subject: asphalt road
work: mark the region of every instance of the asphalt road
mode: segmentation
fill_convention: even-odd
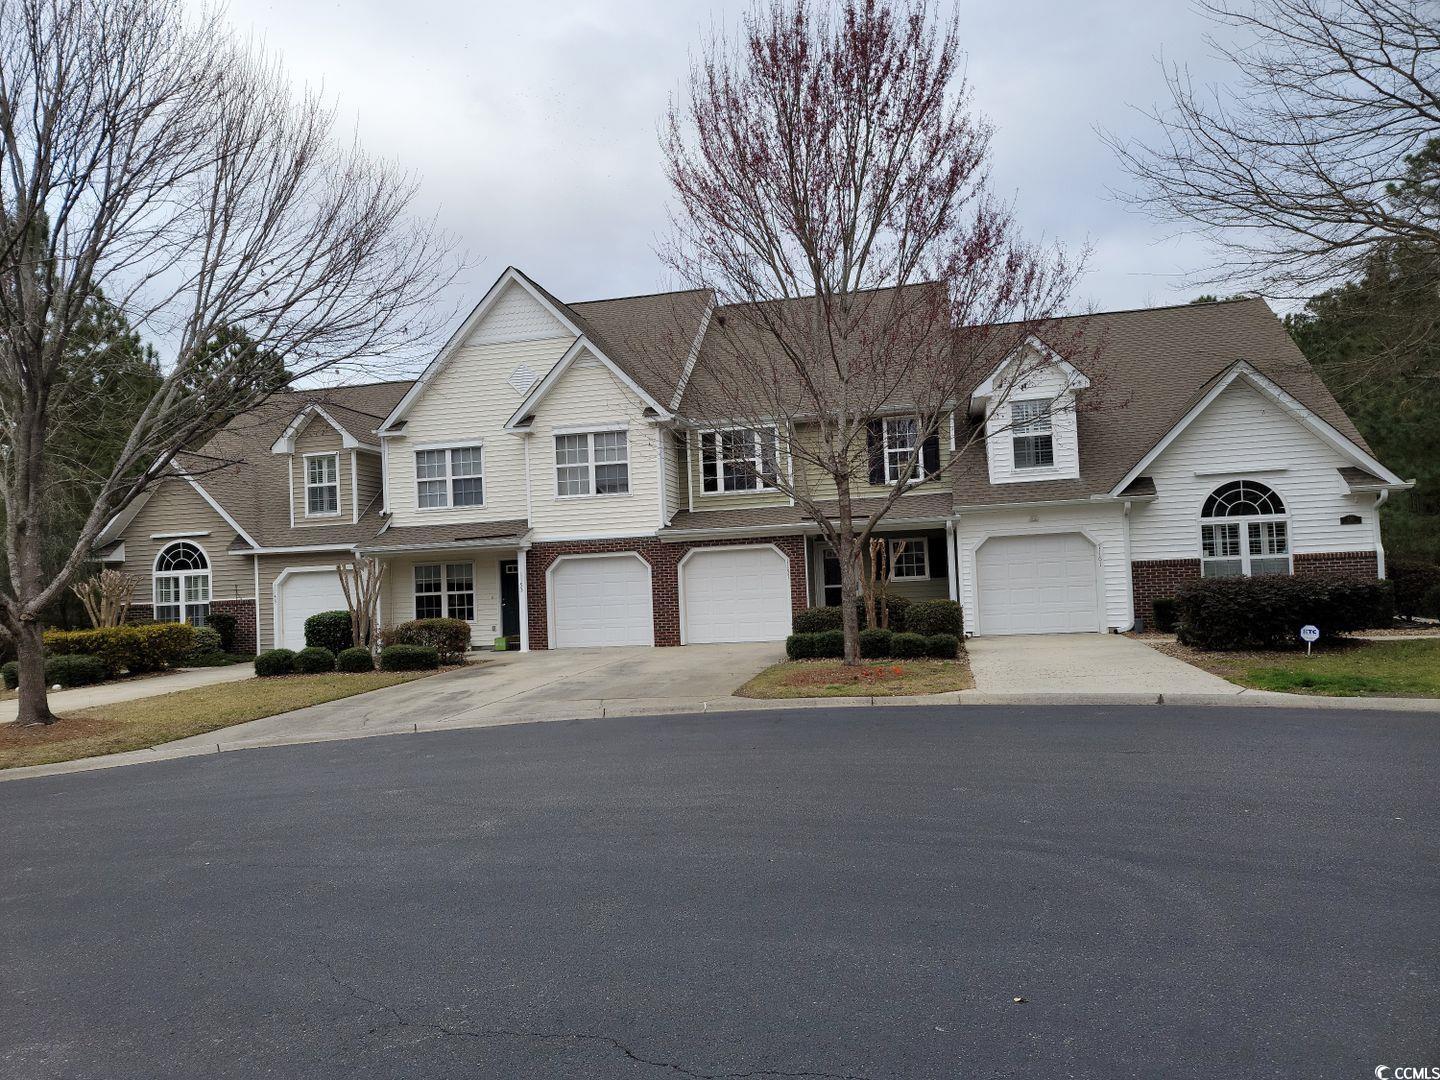
[[[0,785],[0,1075],[8,1078],[733,1077],[1292,1077],[1364,1080],[1377,1067],[1437,1063],[1440,727],[1432,716],[1171,708],[875,709],[553,723],[262,750]]]

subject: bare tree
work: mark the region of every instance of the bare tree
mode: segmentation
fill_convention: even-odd
[[[179,0],[5,0],[0,5],[0,437],[0,497],[3,501],[7,579],[0,586],[0,624],[16,641],[20,665],[20,721],[51,722],[42,675],[40,611],[67,587],[106,521],[170,469],[175,454],[253,406],[285,382],[336,364],[392,353],[431,331],[425,313],[454,271],[447,240],[409,216],[415,181],[334,138],[334,109],[314,93],[294,91],[273,59],[240,45],[213,13],[189,15]],[[67,348],[91,301],[103,294],[106,302],[163,348],[164,370],[112,466],[94,478],[94,502],[57,573],[41,569],[53,465],[48,449],[86,394],[105,383],[66,362]]]
[[[376,558],[358,557],[346,563],[339,564],[336,568],[350,617],[353,645],[373,651],[377,638],[379,626],[379,605],[386,565]]]
[[[139,575],[113,569],[105,569],[96,575],[73,584],[70,590],[80,599],[92,626],[98,628],[119,626],[124,623],[136,589],[141,585],[143,580]]]
[[[746,16],[737,42],[713,39],[691,72],[686,98],[669,111],[662,139],[676,203],[664,259],[686,283],[714,290],[720,306],[710,324],[711,344],[685,391],[686,413],[727,431],[707,454],[706,469],[749,469],[786,496],[816,525],[839,557],[847,661],[858,662],[857,598],[869,538],[913,483],[943,477],[984,433],[966,416],[971,391],[1002,359],[1017,358],[1000,394],[1022,383],[1035,366],[1024,345],[1032,335],[1058,332],[1053,323],[1079,271],[1079,262],[1022,240],[1009,208],[990,196],[986,180],[991,127],[974,116],[962,78],[956,24],[939,25],[927,0],[845,0],[833,16],[799,0],[774,0]],[[892,434],[877,447],[877,424]]]
[[[1107,139],[1141,187],[1127,199],[1155,216],[1199,226],[1221,251],[1221,262],[1204,272],[1204,281],[1244,282],[1269,295],[1298,298],[1361,275],[1381,244],[1424,250],[1440,264],[1440,203],[1412,195],[1440,179],[1434,141],[1440,138],[1440,5],[1433,0],[1257,0],[1253,3],[1202,0],[1201,5],[1227,33],[1227,40],[1206,39],[1236,77],[1229,87],[1197,87],[1183,66],[1168,69],[1169,107],[1149,113],[1161,134],[1150,144]],[[1411,164],[1418,159],[1425,175],[1416,177]]]

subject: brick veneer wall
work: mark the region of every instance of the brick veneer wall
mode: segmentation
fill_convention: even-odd
[[[548,626],[546,572],[560,555],[620,552],[635,552],[651,566],[653,614],[656,646],[677,646],[681,644],[678,598],[678,565],[689,551],[697,548],[774,544],[789,558],[792,612],[808,607],[808,586],[806,578],[804,539],[798,536],[683,542],[664,542],[649,538],[541,543],[534,544],[527,553],[527,603],[529,619],[528,645],[532,649],[548,649]]]
[[[1300,554],[1294,556],[1294,571],[1297,575],[1316,576],[1360,576],[1373,578],[1379,575],[1377,554],[1372,551],[1352,551]]]
[[[1186,583],[1201,576],[1200,559],[1143,560],[1133,561],[1131,565],[1135,616],[1143,621],[1148,629],[1154,626],[1153,601],[1158,598],[1172,596]]]
[[[235,653],[254,654],[257,650],[256,626],[257,622],[255,601],[248,600],[216,600],[211,602],[211,610],[235,615],[236,621],[236,639],[234,645]],[[128,620],[138,622],[147,621],[153,618],[153,607],[148,604],[132,604],[128,611]]]

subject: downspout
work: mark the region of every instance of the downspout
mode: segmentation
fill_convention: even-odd
[[[525,542],[518,546],[517,559],[518,594],[520,634],[520,649],[522,653],[529,651],[529,626],[527,572],[527,556],[529,543]]]
[[[1131,518],[1132,500],[1124,498],[1122,516],[1123,528],[1122,533],[1128,601],[1128,605],[1131,611],[1131,619],[1127,630],[1134,630],[1137,620],[1135,605],[1131,539]]]
[[[1387,501],[1390,493],[1389,488],[1379,491],[1375,504],[1374,538],[1377,561],[1378,578],[1383,580],[1387,577],[1385,552],[1383,546],[1380,515],[1380,509]]]

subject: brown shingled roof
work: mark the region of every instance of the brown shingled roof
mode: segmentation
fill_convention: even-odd
[[[441,525],[404,526],[387,528],[362,545],[361,550],[366,553],[381,553],[392,551],[497,546],[507,541],[518,542],[529,532],[529,523],[524,518],[488,522],[477,522]]]
[[[709,511],[682,511],[676,514],[667,529],[660,531],[663,537],[667,531],[683,531],[709,529],[776,528],[789,526],[802,527],[810,521],[797,506],[771,506]],[[884,520],[888,523],[941,520],[951,514],[952,500],[950,493],[941,491],[902,496],[890,510]],[[862,519],[880,505],[882,499],[858,499],[853,501],[853,514]],[[821,503],[821,511],[829,518],[838,518],[838,502]]]

